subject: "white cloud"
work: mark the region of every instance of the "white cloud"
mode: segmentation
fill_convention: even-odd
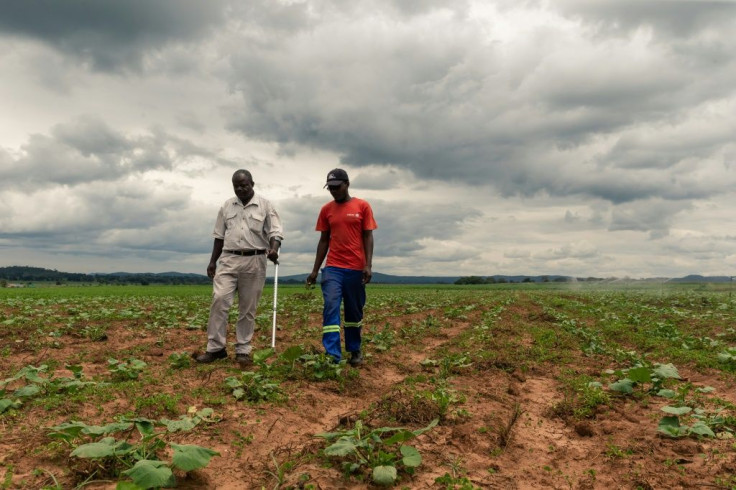
[[[568,243],[558,248],[545,250],[535,253],[533,258],[547,260],[557,260],[570,258],[579,259],[586,259],[598,256],[598,250],[594,245],[586,241],[581,241],[583,242]]]

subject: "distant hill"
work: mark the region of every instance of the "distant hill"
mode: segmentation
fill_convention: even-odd
[[[0,267],[0,280],[15,282],[92,282],[108,284],[211,284],[211,280],[206,275],[171,271],[159,273],[133,273],[125,272],[85,274],[73,273],[28,266],[12,266],[8,267]],[[604,279],[592,277],[584,278],[576,278],[558,275],[500,275],[478,276],[398,276],[374,272],[372,283],[380,284],[454,284],[459,281],[464,284],[541,282],[604,281],[617,280],[613,278]],[[680,278],[656,278],[656,282],[693,283],[722,283],[731,281],[731,276],[713,276],[690,275]],[[283,284],[303,284],[308,274],[298,274],[279,277],[279,282]],[[267,278],[268,283],[272,283],[272,278]],[[655,280],[651,279],[639,279],[639,281]]]
[[[381,284],[453,284],[460,276],[396,276],[374,272],[373,274],[372,283]],[[304,283],[308,274],[298,274],[287,276],[279,277],[279,283],[289,284],[293,284],[297,283],[302,284]],[[271,282],[270,277],[268,282]]]
[[[731,276],[711,276],[693,275],[689,275],[681,278],[676,278],[668,279],[668,282],[683,283],[700,283],[704,282],[713,283],[722,283],[731,282]]]
[[[102,273],[93,273],[89,275],[96,277],[101,276],[101,277],[110,276],[122,277],[127,276],[139,276],[143,275],[150,276],[156,276],[166,278],[176,277],[189,278],[199,278],[208,277],[201,274],[189,273],[184,273],[176,272],[170,271],[172,272],[150,273],[134,273],[124,272]]]
[[[4,279],[10,281],[28,282],[33,281],[61,281],[84,282],[92,280],[88,275],[77,273],[68,273],[36,267],[21,266],[0,267],[0,279]]]
[[[0,267],[0,279],[15,282],[51,282],[62,283],[66,282],[77,283],[126,284],[208,284],[212,281],[206,275],[174,272],[154,273],[134,273],[122,272],[85,274],[64,272],[36,267],[22,266],[12,266],[10,267]]]
[[[461,276],[397,276],[374,272],[372,282],[378,284],[454,284],[463,277]],[[535,276],[516,275],[512,276],[502,275],[495,275],[491,276],[469,276],[472,277],[477,277],[485,282],[513,283],[528,282],[540,282],[565,281],[571,279],[566,276],[553,275]],[[302,283],[306,280],[307,274],[300,274],[288,276],[280,277],[278,282],[287,284],[296,283]],[[491,282],[486,278],[492,278]]]

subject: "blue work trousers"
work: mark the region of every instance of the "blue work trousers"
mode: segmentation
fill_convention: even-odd
[[[366,300],[365,286],[362,282],[362,271],[333,267],[322,268],[322,277],[321,286],[324,300],[322,341],[327,353],[339,362],[341,358],[340,320],[341,302],[344,307],[345,349],[349,352],[356,352],[360,350],[361,344],[361,331],[364,305]]]

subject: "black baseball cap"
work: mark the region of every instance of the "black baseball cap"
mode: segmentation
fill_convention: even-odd
[[[325,186],[332,186],[339,185],[344,182],[349,182],[348,173],[344,170],[339,168],[335,168],[328,173]]]

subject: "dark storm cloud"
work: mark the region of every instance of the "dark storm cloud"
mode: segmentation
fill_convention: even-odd
[[[21,154],[16,158],[0,155],[0,188],[34,188],[58,185],[73,185],[94,181],[113,181],[129,175],[154,170],[170,170],[189,158],[199,156],[219,160],[218,156],[187,141],[168,134],[162,130],[155,128],[143,135],[127,135],[113,129],[99,118],[83,117],[71,122],[55,125],[48,135],[33,134],[27,143],[21,147]]]
[[[11,215],[3,217],[4,231],[30,237],[46,234],[81,234],[98,230],[113,229],[145,228],[165,221],[167,213],[178,212],[187,207],[190,199],[187,194],[178,194],[162,185],[164,191],[149,183],[124,181],[80,184],[74,187],[63,186],[27,194],[29,202],[27,209],[15,209]]]
[[[229,129],[266,141],[277,142],[292,153],[294,144],[336,152],[344,164],[356,167],[381,165],[408,170],[420,178],[494,186],[505,195],[547,193],[558,195],[579,194],[619,203],[650,197],[675,198],[700,197],[707,181],[690,192],[671,183],[683,178],[677,175],[639,181],[642,176],[627,169],[675,168],[684,157],[711,158],[724,150],[727,138],[676,148],[665,137],[644,142],[625,137],[616,145],[620,133],[639,128],[661,129],[689,119],[696,108],[732,97],[736,65],[732,60],[709,71],[707,78],[693,68],[701,65],[700,53],[714,49],[695,40],[681,39],[673,46],[638,45],[634,37],[616,41],[587,38],[584,28],[576,37],[562,31],[556,38],[550,26],[531,31],[527,39],[519,40],[513,57],[502,43],[489,42],[483,31],[455,16],[434,24],[431,16],[414,15],[411,23],[391,24],[395,9],[386,5],[364,23],[317,7],[310,15],[325,14],[321,22],[314,22],[308,32],[284,33],[276,27],[245,22],[240,31],[243,49],[231,57],[230,85],[244,103],[227,111]],[[678,25],[675,20],[694,11],[693,4],[686,2],[665,15],[676,33],[689,32],[687,26],[714,29],[719,39],[730,40],[728,24],[721,16],[731,11],[716,3],[708,3],[702,12]],[[620,171],[601,174],[599,166],[580,167],[568,172],[560,159],[596,159],[603,168],[613,165]],[[612,148],[578,153],[574,150],[607,138]],[[646,17],[655,11],[631,5],[633,10]],[[565,3],[565,15],[580,4]],[[600,15],[615,7],[606,1]]]
[[[683,201],[705,199],[713,195],[731,192],[733,185],[733,178],[725,171],[714,173],[713,177],[699,177],[697,169],[679,174],[667,173],[657,169],[633,170],[626,172],[616,169],[587,170],[584,177],[576,176],[574,168],[554,175],[547,174],[548,182],[537,184],[550,190],[554,195],[588,195],[597,197],[617,205],[654,197],[675,201]],[[528,177],[535,180],[545,179],[544,173]]]
[[[215,2],[176,0],[119,2],[10,0],[0,10],[0,57],[7,69],[4,91],[6,142],[0,145],[0,246],[19,252],[38,244],[29,257],[44,251],[105,257],[134,265],[138,256],[158,266],[186,253],[197,272],[203,272],[212,244],[211,232],[218,205],[232,193],[228,180],[234,168],[250,168],[266,198],[273,198],[285,225],[284,270],[311,267],[319,234],[314,229],[318,211],[331,197],[321,186],[329,166],[349,168],[352,196],[369,196],[380,228],[376,231],[376,262],[410,272],[433,268],[446,274],[476,273],[479,253],[491,268],[575,273],[578,268],[641,271],[676,267],[661,243],[681,243],[685,253],[732,223],[736,121],[736,4],[721,2],[606,0],[369,0],[351,3],[338,0]],[[733,263],[733,243],[711,238],[712,249]],[[98,114],[69,121],[69,113]],[[679,257],[678,269],[691,267]]]
[[[372,203],[379,225],[379,230],[373,233],[380,237],[383,256],[402,256],[422,248],[420,241],[427,238],[441,241],[450,241],[458,239],[464,220],[482,216],[480,212],[467,206],[456,204],[440,203],[432,205],[421,205],[408,202],[397,202],[377,201]],[[431,215],[431,219],[426,218]]]
[[[669,35],[683,36],[707,29],[714,24],[731,23],[736,12],[736,4],[728,0],[649,0],[645,1],[635,0],[561,0],[554,5],[567,15],[582,17],[586,21],[603,26],[609,30],[620,30],[624,31],[644,26],[650,26]]]
[[[22,194],[6,190],[0,194],[0,202],[25,202],[24,206],[14,206],[0,218],[0,239],[11,245],[49,250],[62,250],[68,246],[80,245],[79,250],[92,254],[96,248],[103,255],[122,250],[165,251],[188,253],[206,253],[211,244],[212,210],[206,210],[192,201],[189,190],[162,182],[121,179],[116,181],[85,183],[72,186],[60,186],[42,191]]]
[[[198,39],[224,20],[225,2],[221,0],[210,0],[203,2],[196,0],[132,0],[121,2],[110,0],[70,0],[61,2],[53,0],[7,0],[3,2],[0,18],[0,33],[37,39],[71,56],[90,63],[96,70],[111,71],[127,68],[138,68],[144,55],[150,50],[158,49],[172,42],[181,41],[186,42]]]
[[[651,200],[634,202],[615,207],[612,212],[612,218],[608,231],[636,231],[649,232],[651,238],[660,238],[667,235],[672,222],[678,213],[691,207],[687,202],[675,202],[653,199]]]
[[[98,155],[114,155],[129,152],[134,145],[121,134],[115,132],[105,124],[102,120],[94,118],[84,118],[70,123],[58,125],[51,129],[51,134],[60,145],[76,149],[82,156],[87,157],[93,154]]]
[[[718,154],[730,137],[729,133],[733,128],[714,128],[714,130],[704,134],[698,134],[694,131],[686,133],[659,135],[655,138],[648,138],[642,134],[623,134],[613,147],[600,158],[602,164],[623,169],[672,169],[685,161],[704,160]]]
[[[202,208],[193,201],[191,188],[178,185],[175,177],[169,182],[150,179],[151,172],[172,171],[192,173],[185,168],[192,159],[199,161],[197,168],[224,162],[218,155],[155,127],[141,134],[128,134],[111,127],[98,118],[83,117],[72,121],[54,126],[47,135],[34,135],[15,153],[0,151],[0,238],[6,245],[63,254],[115,255],[116,261],[137,256],[148,259],[162,253],[207,253],[211,244],[211,231],[215,210]]]

